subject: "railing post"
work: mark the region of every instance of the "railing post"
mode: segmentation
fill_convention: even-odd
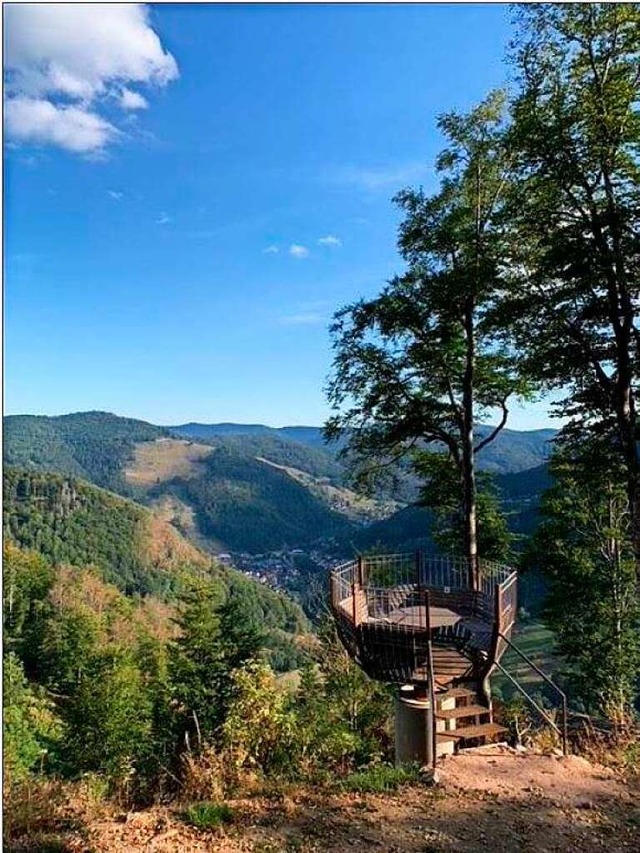
[[[502,589],[500,585],[496,584],[494,588],[495,590],[495,616],[497,629],[498,633],[502,631]]]
[[[357,620],[356,597],[356,584],[354,579],[351,584],[352,588],[352,610],[354,627],[357,627]]]
[[[437,757],[437,737],[435,682],[430,621],[430,596],[428,588],[423,590],[425,613],[425,623],[427,635],[427,649],[429,681],[429,700],[431,711],[431,729],[430,733],[431,739],[432,768],[435,773]]]
[[[357,569],[358,583],[361,588],[364,586],[363,560],[362,555],[359,555],[357,559]]]
[[[420,549],[415,550],[415,565],[416,583],[419,587],[421,584],[420,561]]]

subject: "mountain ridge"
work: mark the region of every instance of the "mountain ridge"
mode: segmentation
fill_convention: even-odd
[[[174,522],[199,546],[213,552],[230,551],[257,553],[310,546],[316,541],[334,539],[347,543],[370,541],[372,536],[360,534],[371,523],[371,535],[388,533],[394,541],[410,517],[420,521],[420,512],[399,515],[397,531],[393,532],[393,510],[412,503],[416,485],[408,476],[400,493],[375,496],[382,500],[355,505],[337,449],[324,444],[321,427],[305,426],[274,428],[261,424],[199,424],[195,422],[169,427],[98,411],[55,416],[13,415],[4,418],[5,466],[77,477],[148,506],[171,505],[175,511]],[[506,493],[507,505],[522,504],[534,520],[537,499],[547,477],[536,469],[544,468],[554,430],[521,431],[505,429],[492,445],[483,450],[484,468],[495,473]],[[479,436],[490,427],[480,427]]]

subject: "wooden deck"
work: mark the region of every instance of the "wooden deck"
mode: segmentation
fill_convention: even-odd
[[[516,574],[508,568],[491,566],[479,590],[469,589],[465,566],[457,558],[447,562],[438,557],[431,563],[420,554],[364,557],[342,566],[331,573],[331,605],[340,635],[348,651],[371,677],[393,683],[426,683],[432,676],[436,687],[450,686],[468,677],[481,684],[499,659],[505,645],[499,634],[509,635],[515,619],[516,605]],[[433,674],[428,668],[432,660]]]

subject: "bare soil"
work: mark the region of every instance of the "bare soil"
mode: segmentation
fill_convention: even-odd
[[[445,759],[440,765],[438,786],[411,785],[389,794],[335,794],[300,789],[273,798],[256,797],[229,801],[236,815],[234,822],[223,829],[202,832],[185,825],[179,807],[156,807],[139,812],[112,814],[95,820],[67,840],[65,850],[121,853],[128,851],[156,851],[160,853],[250,853],[342,853],[373,850],[388,853],[448,853],[490,850],[494,853],[553,853],[640,850],[640,789],[611,771],[575,756],[559,757],[516,753],[510,748],[498,746]]]
[[[135,448],[133,459],[124,471],[125,480],[132,485],[147,487],[178,477],[186,479],[197,476],[204,471],[203,460],[215,450],[212,446],[180,439],[161,438],[155,441],[139,443]]]

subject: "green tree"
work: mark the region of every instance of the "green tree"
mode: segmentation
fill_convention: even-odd
[[[130,788],[148,757],[152,744],[152,706],[140,671],[129,653],[109,649],[95,656],[87,667],[65,713],[66,731],[64,753],[69,770],[74,773],[92,771],[104,773],[117,789]]]
[[[589,440],[557,452],[552,462],[556,483],[545,495],[542,505],[542,522],[533,540],[530,559],[542,568],[549,585],[545,618],[556,634],[558,648],[571,666],[569,675],[575,692],[584,702],[588,710],[603,714],[617,725],[624,725],[631,717],[640,674],[640,636],[638,630],[640,612],[635,587],[634,556],[628,531],[630,523],[627,496],[607,457],[608,445],[601,440]]]
[[[263,645],[262,635],[248,621],[239,596],[230,595],[225,599],[219,585],[202,582],[185,595],[185,604],[179,620],[181,635],[173,644],[170,655],[170,672],[175,694],[180,704],[182,737],[190,733],[200,739],[210,740],[216,737],[226,717],[232,690],[232,672],[244,663],[257,656]]]
[[[459,496],[458,478],[447,458],[441,454],[428,453],[422,457],[418,456],[415,463],[416,470],[428,484],[422,491],[422,502],[433,510],[435,517],[433,537],[436,544],[442,549],[455,552],[464,538],[465,519]],[[515,535],[509,531],[506,514],[502,511],[492,475],[488,472],[482,471],[477,474],[477,490],[476,500],[478,552],[487,560],[508,561]]]
[[[572,4],[523,4],[518,11],[520,26],[512,54],[519,87],[513,106],[513,123],[509,135],[515,171],[509,212],[513,246],[510,268],[515,272],[502,305],[502,321],[526,354],[530,375],[547,386],[567,392],[559,411],[572,419],[563,432],[577,435],[586,430],[610,436],[610,445],[618,453],[630,508],[631,528],[640,580],[640,520],[637,400],[640,330],[637,323],[640,274],[640,117],[638,95],[640,59],[640,6],[636,3],[580,3]]]
[[[36,670],[39,644],[44,623],[50,611],[47,598],[55,578],[55,572],[49,563],[41,556],[35,552],[21,549],[9,542],[4,542],[3,547],[3,629],[5,646],[15,651],[27,667],[27,671],[31,676]]]
[[[507,421],[509,397],[527,392],[518,374],[514,354],[506,343],[499,344],[494,329],[485,319],[504,287],[503,267],[509,255],[502,220],[503,201],[510,179],[510,155],[504,143],[504,96],[496,92],[467,115],[447,114],[437,122],[450,143],[438,159],[437,167],[443,177],[439,193],[429,197],[421,190],[403,190],[396,199],[406,216],[400,230],[399,249],[408,269],[391,280],[379,296],[348,305],[337,313],[333,328],[335,359],[327,394],[335,412],[325,428],[330,439],[346,435],[349,451],[361,465],[361,482],[373,471],[407,456],[418,461],[420,470],[429,474],[429,453],[442,446],[455,473],[463,521],[463,550],[468,559],[471,585],[478,587],[476,455],[495,439]],[[479,419],[497,410],[501,413],[498,425],[478,441],[473,433]],[[435,479],[428,476],[427,493]]]
[[[61,724],[55,713],[51,702],[43,695],[42,691],[27,682],[21,662],[14,653],[9,653],[3,659],[3,752],[5,781],[13,781],[22,778],[32,770],[41,768],[47,755],[56,744],[61,732]]]

